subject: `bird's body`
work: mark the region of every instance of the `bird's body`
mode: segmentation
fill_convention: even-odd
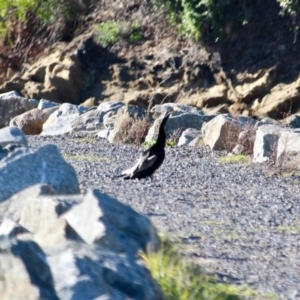
[[[143,152],[137,162],[133,167],[123,171],[121,175],[126,179],[144,178],[150,176],[160,167],[164,160],[165,156],[165,148],[164,150],[166,139],[166,135],[164,129],[165,124],[171,113],[169,112],[165,114],[165,115],[159,127],[159,132],[158,136],[157,141],[153,146]]]

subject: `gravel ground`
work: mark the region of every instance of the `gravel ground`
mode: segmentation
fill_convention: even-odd
[[[118,174],[125,168],[131,166],[137,157],[140,148],[133,146],[118,146],[109,144],[105,141],[91,138],[67,137],[36,137],[28,137],[29,145],[34,148],[50,143],[57,145],[67,161],[73,165],[77,172],[82,193],[91,188],[98,189],[133,207],[137,211],[148,216],[156,226],[159,232],[166,233],[179,244],[184,253],[208,270],[216,273],[224,280],[234,283],[246,283],[255,289],[266,293],[277,294],[279,299],[300,299],[300,177],[294,176],[285,177],[277,175],[266,165],[219,164],[216,156],[211,153],[204,156],[202,148],[168,148],[164,164],[155,174],[153,179],[131,180],[126,181],[121,178],[112,178],[111,174]]]

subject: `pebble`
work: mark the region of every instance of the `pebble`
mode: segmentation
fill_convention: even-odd
[[[160,233],[166,234],[175,242],[180,244],[181,251],[196,263],[204,264],[209,270],[218,274],[219,278],[234,283],[247,284],[252,288],[265,293],[277,294],[279,299],[300,299],[300,184],[300,178],[296,176],[284,177],[276,174],[270,165],[262,164],[250,164],[246,165],[218,163],[218,155],[214,153],[203,155],[203,149],[196,147],[167,147],[164,164],[154,175],[153,179],[127,180],[112,177],[134,163],[141,148],[130,145],[112,145],[104,140],[88,139],[76,137],[52,137],[28,136],[28,145],[35,148],[48,143],[56,144],[61,152],[77,171],[81,192],[85,193],[88,189],[97,189],[112,196],[150,218]]]

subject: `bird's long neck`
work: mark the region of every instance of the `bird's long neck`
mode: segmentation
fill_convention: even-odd
[[[159,132],[157,140],[157,143],[156,143],[158,146],[163,148],[165,146],[166,140],[166,136],[164,128],[165,124],[167,120],[167,118],[164,118],[162,121],[162,122],[159,128]]]
[[[163,127],[159,132],[158,139],[157,137],[157,142],[156,144],[162,147],[164,147],[166,142],[166,135]]]

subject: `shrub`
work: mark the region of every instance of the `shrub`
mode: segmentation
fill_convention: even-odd
[[[236,164],[234,163],[246,164],[251,163],[251,160],[249,156],[242,154],[238,154],[236,155],[224,156],[219,158],[218,161],[220,163],[229,163]]]
[[[227,299],[237,300],[244,296],[255,296],[258,294],[245,286],[236,286],[224,283],[221,283],[211,276],[209,276],[202,270],[198,267],[187,262],[187,260],[178,253],[170,241],[164,239],[162,241],[160,250],[155,253],[142,254],[142,256],[153,277],[159,284],[164,294],[166,300],[209,300],[207,299],[223,300]]]
[[[0,3],[0,20],[1,26],[6,32],[9,22],[15,19],[24,22],[27,20],[28,13],[32,13],[36,15],[43,23],[48,23],[52,21],[57,19],[58,14],[63,15],[68,19],[72,19],[74,14],[80,7],[80,3],[77,1],[47,0],[2,0]]]
[[[101,46],[106,47],[112,45],[116,43],[121,39],[127,39],[131,43],[135,43],[141,40],[142,36],[139,29],[139,24],[136,22],[130,23],[126,22],[106,21],[108,22],[103,22],[97,25],[95,33],[96,39]]]
[[[166,0],[168,1],[161,0],[152,0],[152,2],[156,8],[163,7],[166,11],[171,22],[171,23],[176,24],[180,32],[193,40],[198,41],[202,38],[216,39],[223,38],[226,23],[233,19],[236,26],[240,26],[245,23],[247,23],[245,9],[239,1],[235,0],[229,0],[227,1],[221,0]]]
[[[178,144],[180,137],[182,133],[182,129],[179,128],[173,132],[167,141],[167,143],[166,141],[167,146],[174,147]]]
[[[104,47],[106,47],[109,45],[115,44],[120,38],[121,36],[121,25],[118,23],[114,21],[109,21],[98,24],[96,30],[96,36],[98,43]]]
[[[124,143],[135,144],[139,145],[143,143],[148,132],[149,127],[150,125],[148,121],[148,117],[146,116],[139,118],[135,119],[130,116],[128,112],[127,112],[119,116],[115,122],[115,128],[116,132],[115,141],[119,143]]]
[[[146,141],[142,144],[143,148],[146,148],[147,149],[151,147],[156,144],[157,140],[157,138],[152,139],[151,141],[147,142]]]
[[[281,12],[282,14],[286,13],[291,16],[295,16],[299,14],[300,10],[300,5],[299,0],[277,0],[277,3],[278,1],[281,8]]]
[[[296,42],[296,35],[298,32],[300,23],[299,21],[300,5],[300,1],[298,0],[276,0],[278,1],[281,8],[280,14],[283,15],[287,15],[291,17],[292,19],[292,28],[291,28],[295,33],[294,42]]]

